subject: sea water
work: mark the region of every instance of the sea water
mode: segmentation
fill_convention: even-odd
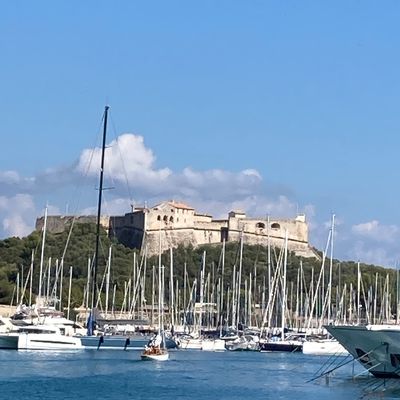
[[[26,400],[45,399],[147,399],[230,399],[249,399],[253,400],[266,399],[302,399],[313,400],[377,398],[391,399],[400,397],[400,380],[379,380],[364,375],[356,376],[364,370],[351,362],[325,376],[312,380],[324,370],[334,369],[338,362],[344,363],[344,358],[336,359],[318,356],[308,356],[298,353],[222,352],[210,352],[179,350],[170,352],[170,360],[162,362],[140,360],[140,351],[89,350],[72,352],[7,351],[3,349],[0,353],[0,399]]]

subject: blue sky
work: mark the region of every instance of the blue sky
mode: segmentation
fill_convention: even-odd
[[[118,150],[109,150],[108,164],[113,176],[108,183],[116,189],[106,192],[106,211],[122,213],[129,211],[129,202],[153,204],[168,197],[186,201],[201,211],[220,217],[233,208],[243,208],[249,215],[290,217],[304,211],[310,223],[310,242],[322,250],[327,238],[331,214],[335,213],[338,222],[334,254],[339,258],[393,265],[400,259],[400,217],[398,211],[400,172],[398,164],[400,115],[399,3],[394,1],[382,3],[365,1],[303,2],[232,1],[172,1],[84,1],[18,1],[2,3],[0,16],[1,86],[0,237],[29,234],[47,202],[52,213],[90,212],[96,204],[96,171],[93,164],[83,180],[91,149],[99,143],[101,116],[106,102],[112,107],[108,143],[118,138]]]

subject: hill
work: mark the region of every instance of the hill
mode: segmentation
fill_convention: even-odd
[[[62,257],[64,253],[62,303],[63,308],[67,304],[69,269],[72,265],[71,308],[83,305],[88,269],[88,260],[93,259],[95,244],[95,224],[76,224],[68,241],[68,231],[57,234],[47,234],[44,250],[44,276],[42,284],[45,292],[59,294],[61,270],[56,278],[56,270],[60,270]],[[144,260],[138,251],[130,249],[109,238],[102,229],[99,260],[98,285],[103,282],[110,245],[112,249],[110,281],[110,292],[115,286],[115,308],[119,309],[133,293],[133,279],[138,276],[141,267],[141,277],[146,279],[137,280],[137,287],[142,289],[141,301],[150,304],[153,288],[153,270],[157,278],[158,257],[154,256]],[[37,295],[39,284],[39,270],[41,255],[41,233],[35,232],[22,239],[13,237],[0,241],[0,304],[17,304],[17,291],[22,303],[28,304],[30,280],[28,278],[33,251],[33,269],[32,292]],[[189,289],[196,277],[199,283],[203,253],[206,252],[205,268],[208,291],[212,293],[215,302],[215,289],[222,278],[222,267],[221,260],[222,244],[217,245],[206,245],[195,248],[181,246],[173,250],[174,279],[174,290],[178,289],[181,297],[185,286],[184,275],[186,269],[187,298],[189,298]],[[294,311],[296,299],[303,294],[305,299],[317,286],[319,279],[321,283],[321,299],[326,294],[330,261],[326,259],[323,277],[320,278],[321,261],[311,258],[300,258],[289,252],[287,260],[287,294],[289,307]],[[242,291],[252,288],[252,301],[259,304],[266,302],[268,286],[268,249],[263,246],[244,244],[242,262]],[[392,314],[396,313],[396,271],[370,265],[361,264],[362,278],[361,304],[367,309],[372,301],[372,295],[378,297],[378,306],[383,302],[385,293],[389,293],[388,297]],[[357,287],[357,264],[351,261],[343,262],[332,260],[332,307],[338,309],[341,297],[349,299],[355,294],[350,294],[350,288],[354,291]],[[224,279],[224,291],[232,291],[234,271],[238,272],[240,249],[239,243],[228,243],[225,250]],[[161,262],[165,267],[165,279],[166,297],[169,298],[170,266],[170,251],[161,255]],[[272,248],[271,254],[270,280],[282,255],[282,249]],[[105,298],[105,284],[102,285],[102,305]],[[342,297],[345,287],[349,292]],[[198,299],[199,291],[197,286],[196,298]],[[50,265],[50,278],[48,275]]]

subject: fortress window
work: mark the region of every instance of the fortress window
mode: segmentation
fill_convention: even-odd
[[[169,220],[171,222],[173,222],[173,217],[171,216]]]
[[[165,215],[163,218],[163,220],[164,222],[168,222],[168,217]]]
[[[161,220],[161,216],[159,214],[157,217],[158,222],[159,221]]]
[[[280,229],[280,224],[278,223],[275,223],[271,224],[271,229],[275,229],[276,230]]]
[[[265,224],[261,222],[259,222],[256,224],[256,228],[260,228],[264,229],[265,228]]]

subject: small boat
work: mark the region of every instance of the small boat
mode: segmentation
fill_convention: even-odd
[[[348,356],[349,352],[336,340],[327,338],[325,339],[320,339],[308,340],[304,342],[302,348],[303,354],[312,355],[329,355],[344,356]]]
[[[156,336],[149,344],[148,346],[145,346],[145,349],[142,354],[141,357],[142,360],[148,360],[165,361],[169,359],[169,354],[163,343],[165,343],[160,333],[156,335]]]
[[[142,354],[141,356],[142,360],[148,360],[165,361],[169,359],[169,355],[168,351],[165,350],[167,349],[163,349],[160,347],[148,347]]]
[[[275,351],[280,352],[301,352],[303,347],[304,339],[302,336],[294,335],[286,335],[283,339],[279,336],[274,336],[270,338],[266,339],[260,339],[259,345],[260,347],[260,351],[265,352],[271,352]]]
[[[161,343],[159,344],[151,344],[145,348],[145,349],[141,355],[141,359],[144,360],[167,361],[169,358],[169,354],[166,348],[161,347]]]
[[[164,302],[163,304],[164,294],[164,266],[159,265],[159,299],[158,332],[156,336],[150,341],[141,355],[141,359],[144,360],[167,361],[169,358],[169,354],[166,348],[165,341],[165,335],[163,330]]]
[[[179,348],[182,349],[197,350],[201,350],[202,348],[202,339],[200,338],[195,338],[189,335],[183,335],[179,337]]]
[[[259,351],[259,337],[254,335],[243,335],[234,340],[226,342],[226,348],[230,351]]]

